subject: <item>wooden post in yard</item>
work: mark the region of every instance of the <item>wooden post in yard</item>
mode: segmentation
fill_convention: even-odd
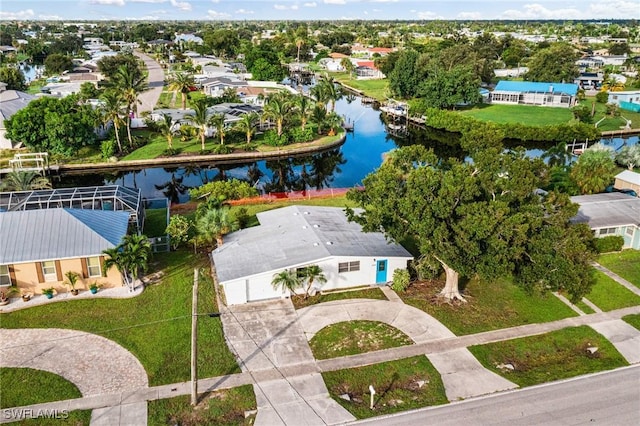
[[[192,302],[192,319],[191,342],[191,405],[194,406],[197,404],[197,312],[198,290],[198,269],[194,268],[194,276]]]

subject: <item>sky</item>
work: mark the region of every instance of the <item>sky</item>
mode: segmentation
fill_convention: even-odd
[[[640,0],[464,0],[314,0],[77,0],[0,0],[0,20],[222,20],[350,20],[354,19],[377,20],[479,20],[497,19],[534,20],[540,19],[569,20],[592,19],[602,20],[613,19],[640,19]]]

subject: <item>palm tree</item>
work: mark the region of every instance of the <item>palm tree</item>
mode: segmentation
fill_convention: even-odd
[[[147,89],[146,74],[139,75],[137,71],[130,68],[127,64],[122,64],[115,72],[111,85],[120,91],[121,95],[124,100],[127,107],[127,118],[126,123],[128,139],[131,146],[133,146],[133,140],[131,134],[131,114],[136,115],[137,109],[137,104],[141,102],[138,99],[138,95]]]
[[[353,74],[355,70],[355,68],[352,62],[347,58],[342,58],[341,62],[340,63],[344,70],[349,73],[349,78],[351,81]]]
[[[305,290],[305,299],[309,297],[309,292],[312,286],[314,281],[316,281],[323,284],[327,282],[327,279],[323,272],[321,267],[317,265],[311,265],[302,269],[302,278],[307,281],[307,286]]]
[[[572,157],[572,153],[567,149],[567,145],[563,142],[560,142],[543,153],[541,156],[542,159],[547,159],[549,167],[559,166],[564,167],[571,162]]]
[[[295,100],[295,111],[301,122],[301,128],[304,132],[309,117],[312,111],[313,103],[307,96],[302,95],[298,95]]]
[[[225,129],[225,113],[220,113],[212,116],[210,120],[210,124],[214,126],[216,130],[216,134],[219,138],[221,145],[224,145]]]
[[[318,127],[317,131],[319,135],[322,134],[322,130],[325,123],[328,115],[326,109],[319,102],[313,109],[311,115],[311,119]]]
[[[186,101],[187,95],[195,85],[195,81],[194,77],[191,73],[185,72],[177,72],[170,81],[168,86],[168,90],[181,93],[182,110],[186,109]]]
[[[295,294],[295,290],[301,286],[301,282],[297,275],[295,271],[286,269],[278,273],[274,274],[271,282],[274,289],[276,290],[280,288],[282,292],[289,291],[290,294]]]
[[[172,148],[172,143],[174,134],[173,127],[175,123],[170,115],[166,114],[163,114],[163,118],[158,124],[158,128],[160,131],[161,135],[167,138],[168,148],[170,151]]]
[[[207,109],[207,105],[203,98],[193,104],[194,113],[185,115],[185,118],[190,120],[193,124],[198,130],[198,135],[201,141],[201,150],[204,151],[205,149],[205,144],[206,132],[208,127],[210,123],[210,117],[209,113]]]
[[[124,121],[122,117],[124,102],[123,98],[114,90],[106,90],[100,98],[103,102],[100,109],[102,117],[104,123],[112,122],[114,126],[114,131],[119,153],[122,153],[122,146],[119,133],[120,126]]]
[[[146,271],[152,252],[151,244],[146,236],[142,235],[133,234],[124,236],[121,243],[116,247],[104,250],[103,253],[107,256],[102,264],[105,271],[115,266],[122,275],[126,285],[133,292],[135,280],[139,278],[141,272]]]
[[[330,110],[332,113],[335,109],[335,105],[336,101],[342,98],[343,94],[341,88],[335,84],[334,78],[325,73],[320,79],[317,85],[321,86],[320,92],[323,96],[322,101],[328,102],[331,106]]]
[[[238,224],[229,217],[229,207],[222,207],[208,209],[196,219],[195,228],[197,233],[201,240],[208,244],[212,244],[215,240],[217,248],[223,244],[223,236],[237,229],[238,229]]]
[[[247,145],[251,145],[251,140],[256,130],[256,126],[258,122],[260,116],[255,112],[251,112],[241,116],[239,121],[236,123],[235,128],[238,131],[245,133],[246,137],[246,141]]]
[[[15,170],[8,173],[2,180],[0,184],[0,190],[5,191],[28,191],[42,189],[51,189],[51,184],[49,179],[34,171]]]
[[[327,126],[329,126],[330,130],[328,134],[330,136],[332,136],[336,134],[337,129],[341,127],[342,122],[342,118],[336,113],[335,112],[331,112],[327,117],[325,122]]]
[[[329,101],[328,94],[326,90],[326,86],[323,82],[323,80],[321,80],[310,89],[310,93],[313,98],[325,109],[327,104]]]
[[[292,105],[289,95],[285,92],[278,92],[267,96],[263,111],[263,118],[276,121],[276,125],[278,138],[283,134],[283,123],[291,111]]]

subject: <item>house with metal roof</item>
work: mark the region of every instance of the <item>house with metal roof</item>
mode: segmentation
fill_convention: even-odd
[[[12,285],[16,287],[24,293],[39,294],[45,288],[52,287],[59,293],[70,290],[64,283],[66,272],[73,271],[81,276],[76,288],[86,288],[95,281],[104,287],[123,286],[122,276],[116,268],[103,270],[103,250],[116,247],[127,233],[130,213],[126,211],[87,210],[70,208],[51,208],[46,209],[9,211],[0,213],[0,290]]]
[[[500,80],[490,95],[489,99],[491,103],[502,104],[518,104],[569,108],[575,105],[577,98],[578,84],[541,82],[515,81],[508,81]]]
[[[0,82],[0,149],[9,149],[13,148],[12,141],[6,137],[6,128],[5,121],[12,117],[17,112],[28,105],[36,97],[21,91],[11,90],[6,90],[7,84],[3,82]]]
[[[577,223],[586,223],[593,230],[596,237],[602,237],[614,235],[621,235],[624,239],[623,248],[640,249],[640,198],[621,193],[614,192],[589,195],[583,195],[570,197],[572,202],[579,204],[578,214],[571,220]]]
[[[630,170],[624,170],[615,176],[614,188],[620,190],[625,189],[629,189],[634,190],[638,194],[640,194],[640,173],[635,172]]]
[[[413,256],[399,244],[389,243],[382,233],[365,233],[359,224],[348,221],[343,209],[331,207],[300,206],[296,205],[258,213],[259,226],[245,229],[229,234],[224,244],[215,249],[212,254],[218,281],[224,290],[227,304],[243,304],[249,302],[291,296],[279,289],[275,290],[272,285],[273,275],[286,270],[297,271],[312,265],[319,265],[328,281],[313,290],[332,290],[372,284],[385,284],[391,280],[395,269],[406,269],[408,262]]]

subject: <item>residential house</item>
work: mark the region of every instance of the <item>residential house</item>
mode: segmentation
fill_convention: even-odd
[[[640,90],[635,90],[633,91],[612,91],[608,93],[607,103],[612,104],[618,105],[623,109],[632,110],[630,111],[640,112]]]
[[[6,90],[7,84],[0,81],[0,149],[11,149],[13,146],[12,141],[6,137],[6,129],[5,122],[18,111],[28,105],[31,100],[35,99],[35,96],[22,92],[14,90]]]
[[[199,84],[202,88],[205,94],[212,97],[219,97],[223,95],[225,90],[230,88],[235,89],[246,87],[247,83],[244,81],[237,79],[235,75],[231,74],[232,78],[219,76],[217,77],[207,78],[199,80]]]
[[[581,72],[574,82],[576,84],[581,88],[599,89],[602,85],[604,78],[604,73],[600,72]]]
[[[302,273],[303,268],[317,264],[322,270],[327,282],[323,284],[316,282],[313,291],[339,289],[372,284],[383,285],[392,280],[393,272],[397,269],[405,269],[412,258],[411,254],[400,245],[388,242],[382,233],[365,233],[359,224],[348,221],[343,209],[330,207],[300,206],[296,205],[258,213],[259,226],[245,229],[227,235],[224,243],[212,252],[217,278],[224,291],[227,304],[231,305],[276,298],[288,297],[290,293],[274,289],[272,282],[274,275],[286,270]]]
[[[358,78],[381,79],[386,76],[375,66],[374,61],[356,61],[356,74]]]
[[[614,189],[630,189],[634,190],[638,194],[640,194],[640,173],[635,172],[628,170],[626,170],[621,172],[615,176]],[[640,215],[640,211],[638,214]]]
[[[125,211],[88,210],[69,208],[53,208],[47,209],[10,211],[0,213],[0,290],[12,285],[17,287],[22,293],[41,294],[43,289],[50,287],[61,293],[71,289],[64,285],[65,273],[72,271],[81,275],[76,288],[87,288],[90,283],[97,282],[104,287],[115,287],[123,285],[122,276],[116,268],[103,270],[104,250],[116,247],[127,233],[130,213]]]
[[[587,223],[597,237],[604,237],[618,234],[624,238],[623,248],[640,249],[640,198],[617,192],[575,196],[571,197],[572,202],[579,204],[579,212],[572,220],[577,223]]]
[[[491,103],[502,104],[520,104],[541,106],[562,107],[569,108],[575,105],[578,88],[578,84],[541,82],[513,81],[508,81],[500,80],[490,95],[490,99]]]

